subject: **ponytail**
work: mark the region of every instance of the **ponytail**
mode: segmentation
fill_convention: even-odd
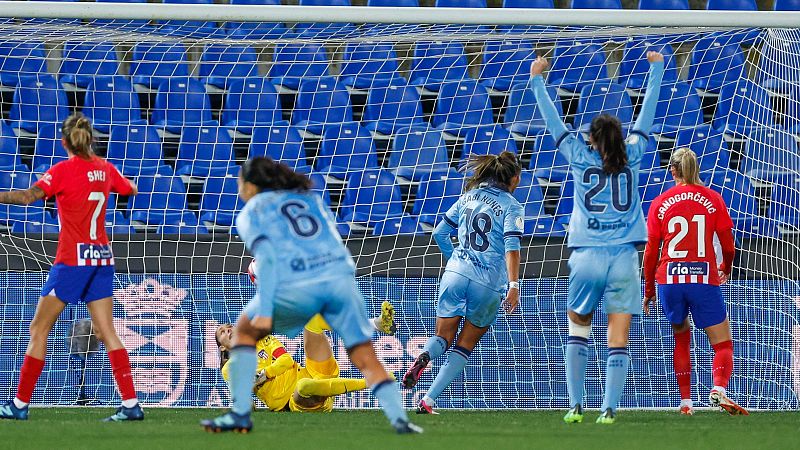
[[[615,174],[619,173],[624,169],[628,162],[625,142],[623,137],[621,124],[618,118],[609,114],[602,114],[597,116],[592,120],[590,128],[590,135],[595,148],[598,150],[603,162],[603,171],[607,174]]]
[[[472,190],[485,182],[492,182],[508,190],[512,180],[516,176],[520,174],[521,170],[521,166],[515,154],[509,151],[505,151],[498,155],[484,155],[478,156],[472,155],[469,159],[465,167],[465,171],[473,171],[472,177],[468,180],[464,191]]]
[[[76,113],[66,118],[62,125],[62,135],[68,149],[72,153],[84,159],[90,159],[94,154],[92,146],[94,140],[90,120],[80,113]]]
[[[310,179],[304,175],[296,172],[284,164],[276,162],[270,158],[266,157],[257,157],[248,160],[242,165],[241,172],[242,180],[254,184],[261,190],[269,189],[280,190],[292,190],[307,191],[311,189],[312,185]]]
[[[699,177],[699,167],[696,154],[690,149],[685,147],[677,149],[673,152],[670,158],[670,165],[674,170],[675,177],[680,179],[684,183],[688,185],[703,185]]]

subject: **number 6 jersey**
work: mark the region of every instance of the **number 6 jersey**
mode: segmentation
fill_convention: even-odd
[[[60,223],[60,231],[57,252],[54,264],[60,263],[69,266],[104,266],[113,264],[113,258],[105,228],[105,217],[110,192],[114,192],[124,196],[132,193],[132,187],[113,165],[100,157],[92,156],[89,160],[74,156],[67,160],[58,163],[52,167],[34,184],[45,192],[45,198],[55,197]]]

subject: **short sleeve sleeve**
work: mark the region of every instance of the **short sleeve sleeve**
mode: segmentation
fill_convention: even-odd
[[[61,168],[60,164],[57,164],[50,168],[38,181],[34,183],[34,186],[39,187],[45,194],[45,198],[50,198],[56,195],[60,191],[61,173]]]
[[[108,163],[108,172],[110,176],[111,180],[111,191],[119,194],[123,196],[131,195],[132,191],[132,187],[128,179],[123,176],[112,163]]]
[[[504,234],[505,252],[520,250],[521,246],[520,241],[523,235],[524,229],[524,212],[522,206],[517,203],[509,207],[504,219]]]
[[[578,151],[586,147],[577,136],[575,133],[569,132],[558,138],[556,145],[558,149],[567,160],[568,162],[572,163]]]

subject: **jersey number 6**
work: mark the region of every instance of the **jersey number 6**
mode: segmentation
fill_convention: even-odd
[[[289,222],[294,234],[303,238],[310,238],[317,234],[320,229],[320,225],[315,217],[308,213],[308,205],[298,201],[290,201],[285,203],[281,206],[280,211]]]

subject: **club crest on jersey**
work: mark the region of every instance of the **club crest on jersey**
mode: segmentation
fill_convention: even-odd
[[[522,229],[524,226],[524,221],[522,217],[517,217],[515,221],[515,224],[517,228]]]
[[[132,372],[139,397],[144,403],[168,406],[175,404],[183,397],[187,385],[188,375],[189,322],[179,312],[181,304],[187,297],[187,290],[174,287],[153,279],[148,278],[139,283],[128,284],[125,288],[114,290],[114,296],[121,304],[125,312],[125,318],[113,320],[115,327],[129,352]]]
[[[112,251],[110,245],[104,245],[88,244],[78,243],[77,248],[78,266],[102,266],[113,265],[114,261]]]

